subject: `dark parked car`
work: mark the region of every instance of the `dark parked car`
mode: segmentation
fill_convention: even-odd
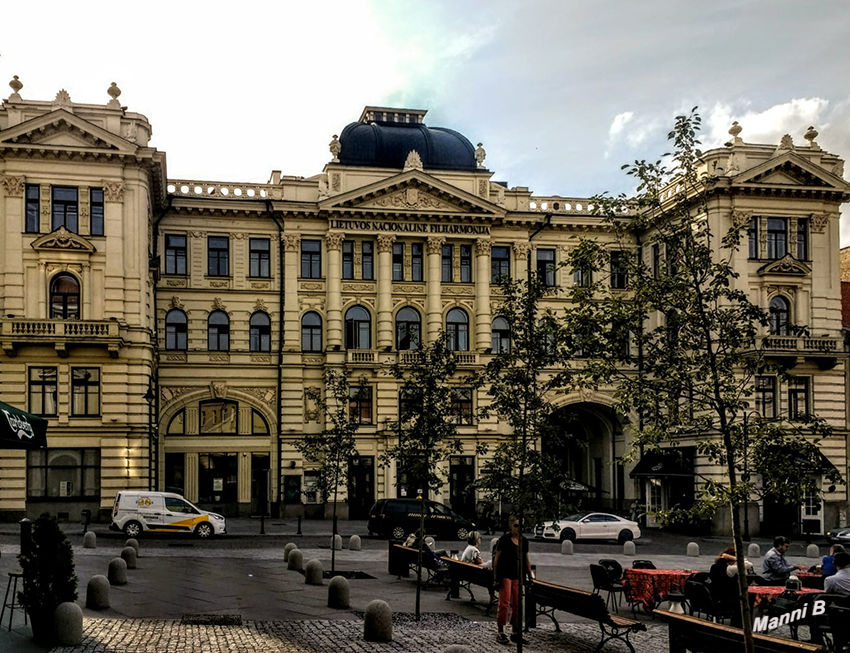
[[[395,539],[402,539],[419,528],[422,504],[421,500],[411,499],[380,499],[371,507],[368,524],[369,532],[384,536],[389,536]],[[440,503],[425,500],[425,530],[427,535],[451,539],[465,540],[469,532],[475,529],[475,524]]]

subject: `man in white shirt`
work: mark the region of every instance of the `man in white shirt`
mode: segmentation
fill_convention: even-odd
[[[828,593],[835,593],[839,594],[850,595],[850,555],[846,552],[837,552],[834,557],[834,561],[837,571],[834,575],[827,577],[824,584],[825,591]]]

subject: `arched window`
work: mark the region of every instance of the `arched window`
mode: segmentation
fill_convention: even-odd
[[[215,310],[210,315],[208,319],[208,351],[229,351],[229,319],[226,313],[221,310]]]
[[[167,434],[185,434],[185,408],[174,415],[170,421],[167,428]]]
[[[398,312],[396,318],[396,347],[398,351],[418,349],[421,343],[421,319],[419,313],[414,309],[409,307],[405,307]]]
[[[259,311],[252,314],[250,321],[250,342],[249,344],[251,352],[271,352],[271,324],[269,316],[265,312]]]
[[[447,344],[449,349],[453,351],[469,351],[469,322],[468,317],[465,311],[459,308],[454,308],[448,312],[446,319]]]
[[[269,434],[269,428],[267,422],[260,412],[255,409],[252,409],[252,434]]]
[[[50,303],[51,311],[50,315],[52,319],[80,319],[80,288],[79,283],[76,278],[68,274],[59,274],[52,281],[50,285]]]
[[[492,323],[492,349],[494,354],[509,353],[511,344],[510,341],[510,328],[506,319],[502,317],[496,317]]]
[[[320,352],[323,350],[322,337],[322,319],[318,313],[310,311],[304,314],[301,321],[302,352]]]
[[[199,403],[199,434],[238,434],[238,406],[237,402],[216,399]]]
[[[186,351],[188,347],[187,343],[188,341],[187,316],[181,309],[173,309],[166,314],[165,323],[165,350],[171,350]]]
[[[353,306],[346,312],[345,323],[345,329],[346,349],[371,349],[371,320],[369,312],[361,306]]]
[[[784,297],[780,296],[776,296],[770,301],[769,312],[769,327],[771,335],[784,336],[789,335],[790,329],[790,302]]]

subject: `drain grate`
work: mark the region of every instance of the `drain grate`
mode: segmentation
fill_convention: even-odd
[[[227,626],[237,626],[242,624],[242,617],[238,614],[184,614],[181,619],[181,625],[204,625]]]

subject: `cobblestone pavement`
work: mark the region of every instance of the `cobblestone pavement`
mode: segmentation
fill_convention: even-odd
[[[91,619],[86,621],[86,633],[82,646],[53,648],[52,653],[242,653],[248,652],[277,653],[369,653],[373,652],[438,653],[451,644],[466,644],[477,650],[502,649],[495,643],[495,625],[471,622],[449,628],[427,620],[421,626],[411,623],[394,628],[393,641],[385,644],[363,641],[363,622],[337,620],[246,622],[240,626],[197,626],[181,625],[180,621]],[[540,653],[572,651],[579,653],[595,651],[600,635],[599,630],[594,624],[570,624],[560,633],[544,627],[525,634],[529,644],[523,648],[530,653]],[[639,633],[631,639],[640,653],[660,653],[667,650],[667,629],[660,625],[650,625],[648,633]],[[611,652],[628,650],[623,644],[615,642],[607,645],[605,650]]]

